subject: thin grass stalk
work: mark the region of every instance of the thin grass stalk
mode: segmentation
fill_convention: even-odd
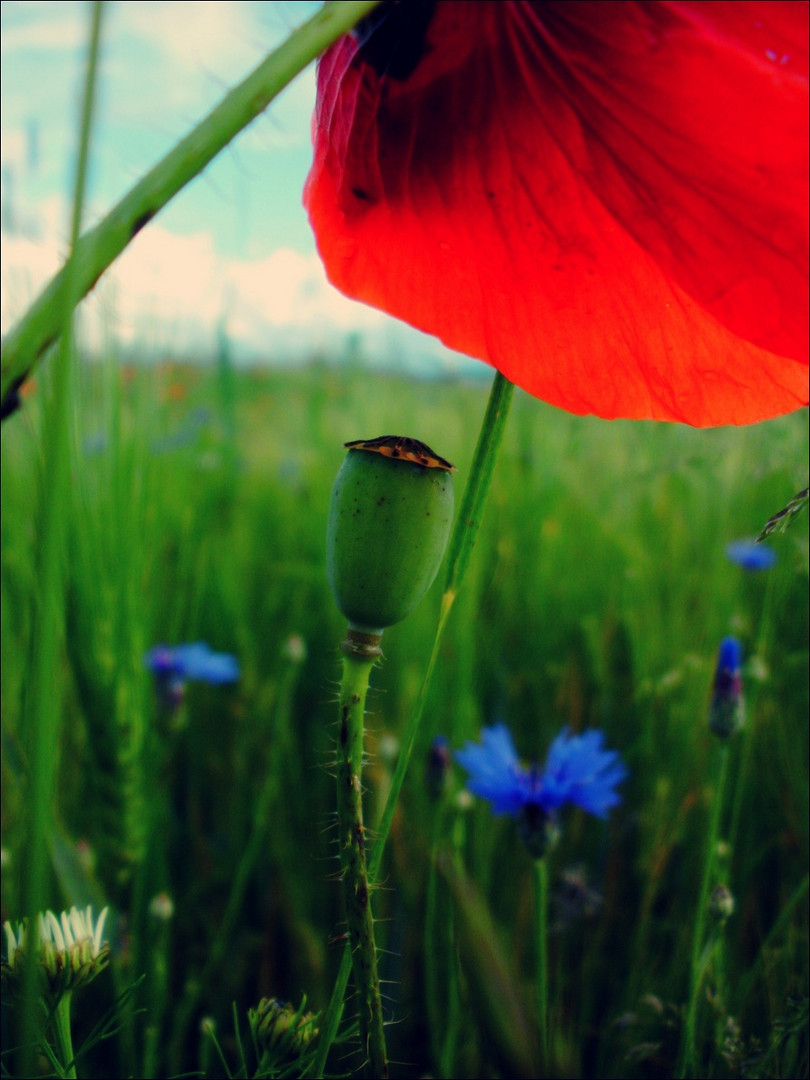
[[[446,821],[446,816],[441,805],[437,805],[434,810],[431,832],[431,843],[425,906],[424,943],[423,952],[425,968],[425,1002],[433,1059],[436,1064],[440,1062],[441,1050],[439,1033],[442,1029],[442,1011],[440,1003],[439,970],[445,957],[439,958],[441,934],[439,928],[437,893],[437,873],[436,862],[442,828]]]
[[[535,860],[537,917],[537,998],[540,1040],[541,1061],[544,1069],[548,1070],[549,1060],[548,1029],[548,869],[546,857]]]
[[[728,770],[729,746],[723,741],[718,750],[720,756],[717,785],[714,794],[710,826],[706,842],[706,852],[695,921],[690,969],[689,993],[686,1017],[682,1037],[678,1075],[683,1078],[696,1075],[695,1068],[697,1014],[701,988],[706,967],[706,952],[704,942],[709,896],[716,857],[716,852]]]
[[[747,736],[740,740],[739,757],[733,780],[733,791],[728,795],[731,809],[726,837],[732,851],[736,848],[746,793],[752,784],[756,784],[758,764],[755,758],[755,742],[754,721],[760,689],[758,680],[745,680],[745,703],[749,726]],[[769,665],[774,663],[770,653],[775,613],[784,600],[784,589],[778,588],[779,578],[772,570],[768,575],[765,584],[761,615],[758,621],[758,632],[752,654],[765,660]],[[778,725],[776,738],[785,739],[784,725]]]
[[[769,955],[779,941],[781,936],[789,926],[795,910],[803,902],[806,906],[808,895],[810,891],[810,873],[806,873],[804,877],[783,906],[777,918],[766,936],[760,943],[756,959],[741,981],[737,990],[737,998],[740,1008],[745,1004],[755,980],[766,963]]]
[[[185,185],[197,175],[303,70],[325,50],[379,4],[379,0],[344,0],[330,3],[296,30],[234,89],[154,167],[144,175],[98,225],[70,247],[72,255],[5,338],[2,356],[0,393],[4,402],[64,330],[62,311],[74,307],[95,285],[100,277],[140,231]]]
[[[476,540],[513,396],[514,385],[497,371],[492,384],[461,505],[455,521],[449,544],[448,567],[439,615],[430,656],[398,758],[390,789],[368,865],[369,879],[373,882],[378,879],[385,844],[392,824],[397,802],[419,730],[446,623],[466,571]],[[324,1021],[324,1029],[314,1065],[315,1077],[323,1077],[327,1057],[339,1026],[343,1007],[344,993],[337,994],[339,986],[345,991],[352,962],[350,948],[347,944]]]
[[[438,1076],[450,1076],[456,1074],[456,1052],[464,1017],[464,1009],[460,994],[455,914],[451,909],[445,929],[445,935],[448,942],[448,955],[445,1021],[439,1065]],[[451,831],[450,858],[457,867],[461,867],[466,838],[466,827],[465,812],[456,809]],[[437,851],[433,867],[435,871],[441,853]]]
[[[72,317],[78,286],[72,270],[65,276],[59,304],[52,314],[61,330],[59,357],[55,367],[52,393],[46,405],[39,532],[40,548],[38,602],[32,646],[31,679],[26,703],[27,727],[30,732],[30,825],[24,869],[23,900],[32,942],[35,938],[38,912],[45,907],[46,877],[52,816],[52,804],[62,712],[62,703],[54,676],[57,669],[64,626],[66,510],[70,492],[69,461],[70,426],[69,417],[72,364]],[[97,0],[92,7],[71,220],[70,247],[74,251],[79,236],[86,183],[98,67],[103,5]],[[27,964],[22,1011],[22,1057],[20,1075],[33,1075],[33,1052],[39,1013],[38,971],[36,963]]]
[[[251,877],[266,851],[273,822],[273,811],[280,799],[280,772],[270,769],[258,794],[251,828],[231,882],[227,901],[205,963],[199,975],[187,982],[185,992],[177,1009],[171,1051],[171,1071],[176,1074],[182,1070],[182,1052],[189,1025],[202,997],[221,967],[233,942],[234,933]],[[290,749],[288,743],[293,694],[299,670],[297,665],[290,664],[281,687],[272,725],[278,739],[280,755],[289,757]]]

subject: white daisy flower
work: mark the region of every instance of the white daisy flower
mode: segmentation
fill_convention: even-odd
[[[96,921],[93,917],[92,906],[82,910],[73,907],[58,917],[50,910],[38,915],[36,953],[42,979],[48,989],[63,992],[88,983],[105,967],[109,959],[109,945],[103,941],[103,932],[108,910],[104,908]],[[10,921],[4,922],[5,954],[2,960],[3,980],[15,985],[21,983],[23,966],[26,960],[28,928],[25,920],[14,927]]]

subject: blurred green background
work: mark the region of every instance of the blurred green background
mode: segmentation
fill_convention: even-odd
[[[508,724],[522,757],[541,760],[559,729],[599,726],[629,766],[622,803],[606,824],[572,811],[551,862],[550,1009],[554,1076],[672,1076],[719,748],[705,722],[717,647],[727,633],[744,643],[748,727],[731,747],[731,791],[720,863],[737,907],[710,958],[699,1032],[705,1075],[807,1076],[807,1042],[773,1025],[806,1007],[808,975],[808,549],[806,516],[771,541],[779,561],[769,572],[747,572],[724,555],[727,542],[752,535],[807,481],[807,412],[747,428],[699,431],[675,425],[604,421],[567,415],[517,392],[476,552],[453,614],[374,902],[380,927],[393,1075],[510,1076],[525,1070],[524,1024],[532,1018],[536,956],[532,867],[511,822],[459,797],[463,775],[454,769],[442,800],[427,793],[423,765],[431,738],[441,732],[455,748],[496,720]],[[57,746],[48,906],[111,903],[113,964],[75,1007],[77,1044],[119,991],[144,972],[134,1003],[147,1011],[86,1056],[82,1075],[172,1075],[199,1068],[225,1076],[198,1025],[210,1016],[234,1075],[238,1058],[232,1006],[240,1017],[264,995],[325,1008],[342,950],[331,775],[342,620],[331,602],[323,566],[328,495],[348,440],[393,433],[418,438],[455,463],[458,505],[487,396],[489,381],[423,381],[316,363],[294,371],[235,370],[225,343],[215,366],[105,361],[80,366],[72,389],[69,481],[56,494],[66,532],[64,629],[57,667],[43,692],[62,722]],[[37,586],[46,370],[27,385],[24,408],[2,428],[3,918],[19,918],[30,781],[25,724],[31,654],[43,599]],[[386,633],[368,704],[367,821],[377,820],[432,641],[440,589],[438,583],[415,614]],[[142,656],[153,644],[199,641],[238,657],[242,674],[235,687],[191,685],[181,714],[161,713]],[[175,907],[168,923],[150,913],[150,902],[165,891]],[[358,1064],[343,1044],[329,1064],[333,1074]]]

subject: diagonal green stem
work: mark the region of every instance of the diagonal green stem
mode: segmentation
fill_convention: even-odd
[[[515,386],[500,373],[496,371],[471,466],[470,473],[449,544],[448,567],[439,617],[429,660],[402,745],[388,796],[369,861],[369,877],[372,882],[378,878],[385,843],[390,830],[397,802],[419,730],[447,619],[467,569],[476,540],[505,428]],[[322,1077],[330,1048],[338,1030],[351,963],[351,951],[346,947],[324,1022],[323,1033],[314,1067],[314,1077]]]
[[[72,307],[94,287],[99,278],[138,233],[189,181],[198,175],[227,144],[268,106],[284,87],[330,45],[378,5],[379,0],[344,0],[328,4],[298,29],[240,84],[231,90],[215,108],[123,197],[98,226],[86,233],[72,249],[71,258],[46,287],[19,322],[10,331],[2,348],[2,403],[62,332],[62,309],[67,302]]]

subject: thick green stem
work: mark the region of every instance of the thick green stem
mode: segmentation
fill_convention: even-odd
[[[548,964],[547,941],[548,881],[548,870],[546,858],[540,858],[535,861],[537,880],[537,931],[538,935],[537,974],[537,994],[541,1053],[544,1069],[548,1068],[549,1058],[548,1035]]]
[[[690,971],[690,986],[686,1019],[682,1037],[678,1075],[683,1078],[696,1075],[695,1048],[695,1034],[698,1005],[709,951],[704,950],[704,938],[709,896],[714,868],[728,767],[729,746],[723,742],[719,748],[720,759],[718,781],[714,796],[709,834],[706,841],[704,869],[696,913]]]
[[[71,991],[67,990],[60,998],[53,1012],[52,1026],[56,1057],[60,1065],[60,1076],[66,1080],[74,1080],[77,1076],[74,1060],[70,1021]]]
[[[379,651],[373,643],[368,651],[354,650],[353,632],[350,628],[343,646],[343,676],[340,695],[337,752],[337,794],[338,844],[343,880],[346,916],[359,1009],[360,1031],[367,1057],[366,1074],[375,1078],[388,1078],[388,1072],[379,981],[366,860],[362,802],[362,769],[364,746],[364,709],[370,674]],[[354,635],[366,638],[371,635]]]
[[[268,106],[281,90],[315,58],[376,6],[379,0],[346,0],[327,4],[263,61],[243,82],[230,91],[210,113],[128,192],[100,223],[81,238],[62,270],[54,277],[5,339],[2,356],[2,401],[61,334],[62,308],[66,302],[74,305],[94,287],[99,278],[138,233],[190,180],[197,176],[226,145]],[[72,279],[70,293],[67,289],[68,279]]]

